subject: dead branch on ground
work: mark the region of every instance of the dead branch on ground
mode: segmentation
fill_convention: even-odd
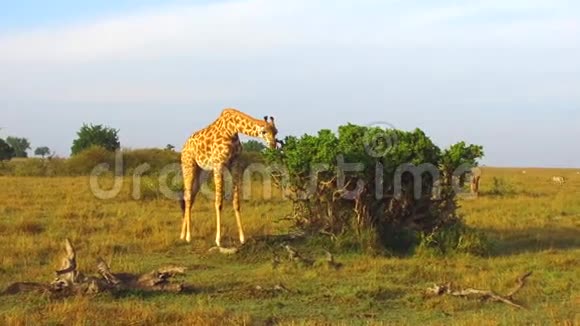
[[[49,283],[23,282],[14,283],[6,288],[0,295],[13,295],[21,293],[28,293],[32,292],[36,293],[47,294],[54,298],[62,298],[77,295],[85,295],[96,294],[104,292],[111,292],[131,290],[167,292],[178,293],[183,292],[186,287],[182,284],[173,283],[172,279],[176,276],[185,274],[185,268],[173,266],[163,267],[145,274],[117,273],[112,273],[109,266],[102,258],[98,258],[97,263],[97,271],[100,277],[86,276],[77,270],[76,252],[68,238],[65,242],[65,253],[62,258],[61,268],[57,271],[55,280]]]
[[[515,302],[513,298],[525,285],[527,280],[532,274],[532,272],[528,272],[520,277],[516,280],[517,286],[505,296],[498,294],[490,290],[480,290],[471,288],[461,289],[454,288],[451,283],[440,285],[435,285],[427,290],[427,295],[434,296],[439,296],[448,295],[456,297],[469,298],[477,298],[484,301],[501,302],[518,309],[527,309],[523,306]]]

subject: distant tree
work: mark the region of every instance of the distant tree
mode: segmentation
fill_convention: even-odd
[[[440,163],[440,167],[443,173],[444,177],[448,179],[447,182],[450,182],[454,171],[459,167],[463,165],[467,165],[472,167],[476,167],[480,158],[484,156],[483,146],[467,144],[463,141],[461,141],[444,150],[441,156]],[[465,174],[460,177],[460,184],[463,185],[465,181]]]
[[[109,151],[114,151],[120,148],[120,144],[118,134],[119,130],[103,126],[104,125],[91,125],[84,124],[77,133],[77,139],[74,140],[71,149],[72,155],[75,155],[92,146],[99,146]]]
[[[4,160],[8,160],[14,157],[14,150],[7,142],[2,139],[0,139],[0,161]]]
[[[51,153],[49,147],[43,146],[44,147],[39,147],[35,149],[34,154],[43,158]]]
[[[14,152],[14,157],[26,158],[28,155],[27,150],[31,149],[30,148],[30,143],[26,138],[12,137],[6,137],[6,142],[13,148]]]
[[[266,147],[264,144],[258,141],[254,140],[249,140],[245,142],[243,142],[243,150],[247,152],[262,152]]]
[[[165,148],[165,150],[172,151],[176,150],[175,149],[175,146],[171,144],[167,144]]]

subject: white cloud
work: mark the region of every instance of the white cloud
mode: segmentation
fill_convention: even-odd
[[[424,27],[447,23],[455,20],[464,19],[463,24],[468,22],[465,18],[476,18],[482,15],[509,15],[516,20],[520,20],[518,16],[533,12],[543,12],[548,11],[552,8],[557,8],[562,6],[562,1],[522,0],[481,0],[477,1],[471,1],[455,2],[445,5],[429,7],[420,9],[414,8],[408,13],[400,17],[400,22],[407,26]]]
[[[565,47],[573,51],[548,57],[549,64],[567,64],[574,53],[578,52],[579,29],[577,17],[570,13],[564,2],[483,0],[436,6],[414,5],[407,1],[375,1],[249,0],[192,6],[172,6],[83,23],[42,30],[26,30],[0,36],[0,98],[32,98],[56,101],[184,101],[222,97],[236,99],[269,86],[296,77],[296,71],[309,77],[297,84],[312,86],[334,84],[339,77],[349,73],[352,78],[377,79],[385,84],[389,80],[406,80],[410,75],[398,67],[408,65],[411,71],[419,69],[442,76],[464,74],[470,63],[479,60],[478,73],[484,74],[508,65],[502,57],[489,60],[473,49],[499,49],[513,58],[530,51]],[[498,13],[515,17],[507,22],[487,21],[484,16]],[[511,59],[517,70],[533,68],[532,64],[521,66],[523,60]],[[287,65],[300,57],[299,67],[306,70],[298,70]],[[361,68],[371,57],[375,60]],[[301,89],[307,94],[313,90]]]
[[[82,62],[94,60],[107,60],[112,58],[135,57],[192,48],[204,48],[224,42],[226,38],[235,45],[243,41],[256,25],[255,20],[262,14],[271,14],[259,9],[263,1],[256,0],[245,3],[232,2],[202,6],[175,7],[163,8],[158,11],[148,11],[86,23],[46,30],[25,31],[17,34],[0,36],[0,62],[24,62],[29,61],[52,62]],[[246,39],[251,42],[256,40]]]
[[[181,52],[226,55],[232,55],[232,51],[257,51],[274,47],[306,42],[315,35],[322,36],[316,31],[300,25],[311,21],[319,12],[307,12],[312,2],[304,1],[287,1],[249,0],[203,5],[168,7],[85,23],[46,30],[34,30],[0,36],[0,63],[23,62],[43,62],[72,63],[111,59],[153,57],[166,54],[177,55]]]
[[[250,0],[204,5],[169,7],[100,20],[92,22],[44,30],[24,31],[0,36],[0,64],[32,62],[49,63],[71,63],[124,58],[177,55],[181,52],[231,56],[236,52],[261,51],[279,47],[340,45],[344,46],[353,45],[398,46],[408,44],[428,44],[432,39],[451,42],[469,42],[474,39],[499,36],[492,30],[497,29],[511,38],[528,37],[527,29],[538,30],[553,29],[570,31],[568,37],[578,36],[578,20],[548,17],[529,21],[519,21],[509,24],[466,25],[459,28],[445,24],[457,18],[474,17],[482,13],[496,12],[514,14],[532,10],[543,10],[555,6],[548,1],[499,1],[495,0],[468,2],[462,5],[452,5],[426,8],[402,5],[395,2],[392,10],[387,2],[361,1],[354,5],[348,1],[335,2],[298,0],[291,1],[275,0]]]

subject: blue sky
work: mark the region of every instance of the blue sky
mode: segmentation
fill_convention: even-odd
[[[224,107],[235,107],[256,116],[275,115],[283,134],[300,134],[351,122],[363,124],[385,121],[401,129],[423,128],[440,147],[461,140],[483,145],[487,154],[484,163],[491,165],[580,167],[580,10],[579,2],[562,0],[548,1],[481,0],[477,1],[357,1],[291,0],[166,1],[156,0],[82,1],[0,1],[0,136],[27,136],[34,146],[49,146],[65,157],[82,122],[106,124],[121,130],[122,146],[137,148],[173,144],[179,147],[192,132],[210,123]]]
[[[193,4],[201,5],[219,1],[205,0],[187,1],[172,0],[105,0],[101,1],[97,0],[80,1],[72,0],[53,0],[49,1],[35,0],[23,0],[15,1],[3,0],[0,5],[0,28],[13,29],[51,26],[61,25],[89,20],[97,20],[102,18],[131,13],[149,8],[154,9],[157,7],[171,5],[175,6]]]

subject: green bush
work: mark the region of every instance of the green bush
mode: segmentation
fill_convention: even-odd
[[[16,176],[44,176],[46,173],[46,165],[44,160],[35,158],[28,158],[23,160],[11,162],[13,165],[12,174]]]
[[[452,183],[454,171],[466,164],[476,165],[476,160],[484,155],[481,146],[458,143],[445,150],[440,150],[422,130],[405,131],[349,124],[338,128],[338,135],[329,130],[321,130],[316,136],[286,137],[282,150],[266,150],[266,162],[283,167],[280,171],[274,171],[273,175],[278,184],[283,187],[294,204],[293,214],[298,227],[308,230],[321,230],[335,234],[365,235],[368,229],[374,230],[377,238],[359,237],[361,245],[380,244],[389,249],[407,251],[415,246],[421,233],[429,233],[461,223],[456,213],[457,207]],[[416,175],[407,170],[411,165],[418,167],[429,167],[431,174],[417,170]],[[350,173],[341,167],[342,163],[352,164]],[[400,240],[394,244],[393,237]]]
[[[46,176],[50,177],[57,176],[65,176],[69,175],[67,163],[68,159],[58,158],[51,158],[47,159],[35,158],[27,158],[25,159],[14,159],[10,161],[0,162],[0,175],[21,176]]]
[[[8,161],[0,160],[0,176],[9,176],[13,175],[13,165]]]
[[[142,175],[157,175],[166,167],[172,164],[180,163],[180,154],[174,151],[163,149],[151,148],[149,149],[139,149],[131,150],[127,149],[123,150],[123,157],[124,173],[127,175],[132,175],[136,169],[144,164],[148,164],[149,168]]]
[[[66,168],[69,175],[88,175],[99,165],[104,163],[109,165],[109,170],[113,173],[115,166],[115,153],[99,146],[92,146],[73,156],[67,160]]]
[[[262,142],[255,140],[249,140],[242,143],[243,148],[244,152],[250,152],[259,153],[263,151],[266,147]]]
[[[144,175],[132,181],[133,183],[131,189],[137,193],[132,193],[133,199],[140,200],[154,200],[170,198],[169,193],[165,193],[166,190],[177,196],[175,199],[182,198],[183,182],[179,169],[172,171],[172,172],[164,178],[156,174]],[[162,186],[161,182],[165,182]]]
[[[462,223],[456,223],[436,230],[430,233],[423,233],[419,234],[418,242],[416,252],[421,255],[433,256],[455,254],[469,254],[481,256],[489,255],[492,245],[483,232],[474,229],[466,226]]]
[[[54,157],[53,158],[43,159],[45,165],[44,176],[52,177],[57,176],[68,176],[69,174],[68,160],[64,158]]]
[[[492,196],[507,196],[515,194],[515,188],[503,178],[493,177],[491,186],[488,192],[486,193]]]
[[[153,200],[162,199],[163,195],[160,190],[158,178],[153,177],[149,176],[145,176],[140,179],[140,191],[139,196],[134,199],[145,200]]]

